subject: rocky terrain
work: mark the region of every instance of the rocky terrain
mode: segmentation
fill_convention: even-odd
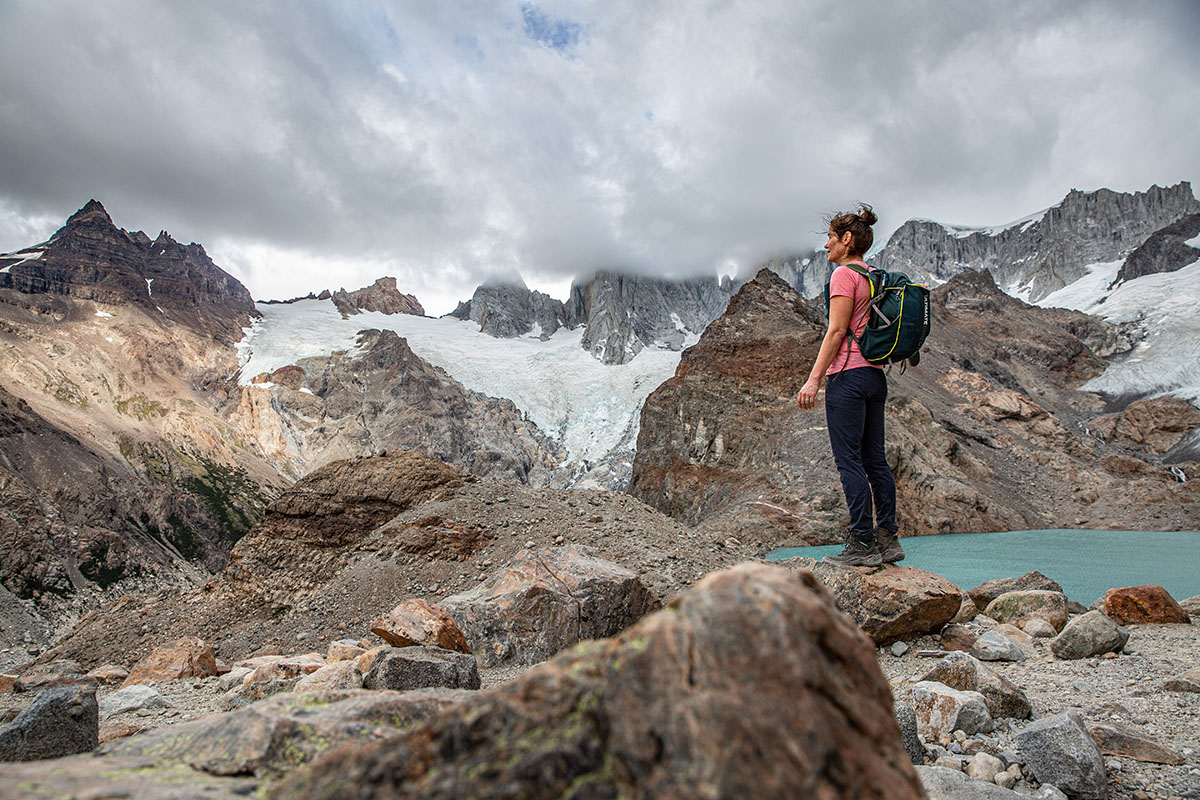
[[[889,460],[897,479],[901,535],[1066,527],[1196,529],[1200,519],[1197,488],[1162,463],[1161,455],[1195,425],[1195,409],[1166,397],[1106,415],[1103,399],[1074,389],[1104,369],[1102,357],[1123,346],[1119,330],[1079,313],[1031,307],[1001,292],[985,272],[957,274],[933,294],[934,336],[924,348],[920,367],[889,376]],[[794,401],[824,334],[825,320],[819,301],[804,300],[772,272],[764,271],[735,296],[727,310],[684,355],[675,376],[650,395],[644,406],[630,494],[687,524],[718,535],[732,535],[763,550],[776,546],[838,543],[848,523],[821,409],[802,413]],[[1172,466],[1188,478],[1200,473],[1200,466],[1188,461]],[[1117,433],[1118,418],[1140,429],[1126,437]]]

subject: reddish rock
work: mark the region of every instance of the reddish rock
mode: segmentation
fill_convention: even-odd
[[[745,564],[707,576],[668,608],[646,618],[612,639],[585,643],[503,685],[477,695],[397,738],[339,749],[272,787],[274,798],[381,798],[724,797],[777,799],[783,797],[916,799],[922,796],[916,773],[902,745],[889,687],[877,663],[874,648],[812,576],[762,564]]]
[[[1102,611],[1119,625],[1151,623],[1175,623],[1190,624],[1190,618],[1188,614],[1163,587],[1155,585],[1145,585],[1109,589],[1103,600]]]
[[[13,690],[17,676],[14,675],[0,674],[0,692],[5,693],[13,691]]]
[[[977,630],[966,625],[960,624],[951,624],[944,627],[939,636],[942,649],[952,651],[970,652],[979,634]]]
[[[401,603],[388,613],[372,621],[370,631],[379,636],[392,646],[399,647],[418,645],[428,645],[470,654],[470,649],[462,632],[451,616],[443,608],[418,598],[412,598]]]
[[[87,677],[95,679],[99,683],[103,685],[119,685],[128,677],[129,671],[123,667],[116,665],[105,665],[94,669],[88,672]]]
[[[113,741],[131,736],[136,733],[140,732],[143,728],[137,724],[126,722],[109,722],[99,726],[98,743],[103,744]]]
[[[362,688],[364,678],[353,661],[340,661],[324,666],[300,679],[293,688],[295,692],[310,692],[330,690],[350,690]]]
[[[212,646],[195,637],[185,637],[169,645],[155,649],[136,664],[122,684],[122,688],[133,685],[190,677],[217,675],[216,661]]]
[[[86,676],[78,662],[70,659],[59,659],[36,665],[22,672],[14,681],[13,692],[34,692],[59,686],[88,685],[95,687],[97,680]]]
[[[326,663],[330,664],[341,661],[354,661],[365,652],[367,648],[362,647],[352,640],[338,640],[330,644],[326,656]]]
[[[243,678],[243,684],[280,680],[288,680],[313,673],[326,665],[324,658],[316,652],[287,657],[271,657],[253,670],[250,674]]]
[[[832,565],[806,558],[795,558],[778,562],[789,569],[809,569],[837,598],[839,607],[853,618],[876,644],[887,644],[899,639],[939,632],[957,613],[963,595],[959,588],[937,575],[914,567],[891,566],[881,569],[845,567]]]

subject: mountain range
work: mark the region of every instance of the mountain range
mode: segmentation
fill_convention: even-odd
[[[604,270],[574,284],[565,302],[516,284],[482,285],[450,315],[434,320],[389,277],[359,291],[327,290],[287,302],[259,302],[197,245],[120,229],[93,199],[46,242],[0,256],[0,477],[5,513],[0,521],[0,662],[43,649],[55,632],[97,604],[125,592],[197,584],[224,568],[232,548],[285,486],[334,461],[403,450],[423,451],[470,474],[556,490],[621,490],[700,532],[762,552],[775,545],[838,540],[844,513],[819,416],[801,416],[791,401],[825,327],[818,295],[831,268],[822,252],[774,258],[754,275],[673,281]],[[888,424],[906,534],[1036,527],[1200,528],[1194,486],[1200,419],[1194,272],[1200,269],[1200,208],[1188,183],[1136,193],[1072,192],[1057,206],[1004,227],[971,230],[917,219],[904,224],[871,261],[935,284],[934,331],[921,366],[895,378]]]

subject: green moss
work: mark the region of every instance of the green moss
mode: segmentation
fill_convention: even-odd
[[[118,398],[115,404],[116,410],[121,414],[131,416],[143,421],[157,417],[166,417],[167,409],[158,402],[141,395],[134,395],[126,398]]]

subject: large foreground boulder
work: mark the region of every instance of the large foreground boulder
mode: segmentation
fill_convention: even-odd
[[[918,568],[890,566],[882,569],[873,569],[837,566],[801,557],[777,562],[784,567],[810,570],[835,596],[841,609],[851,616],[876,644],[887,644],[899,639],[924,635],[938,631],[954,617],[962,601],[962,591],[944,578]]]
[[[584,643],[508,683],[479,695],[400,736],[385,741],[338,750],[273,787],[274,798],[515,798],[605,797],[658,798],[721,797],[920,798],[921,789],[892,712],[892,697],[870,641],[843,615],[813,576],[763,564],[745,564],[707,576],[668,607],[610,640]]]
[[[41,691],[29,705],[6,727],[0,730],[0,762],[21,761],[56,758],[90,751],[98,745],[99,722],[98,707],[94,689],[77,686],[58,686]]]
[[[1155,585],[1144,585],[1109,589],[1106,593],[1101,610],[1119,625],[1155,623],[1173,623],[1190,624],[1190,616],[1163,587]]]
[[[614,635],[660,605],[634,572],[597,556],[592,549],[575,545],[536,551],[523,550],[506,566],[474,589],[447,598],[442,605],[461,629],[480,664],[486,667],[504,663],[531,664],[539,662],[580,641]]]

